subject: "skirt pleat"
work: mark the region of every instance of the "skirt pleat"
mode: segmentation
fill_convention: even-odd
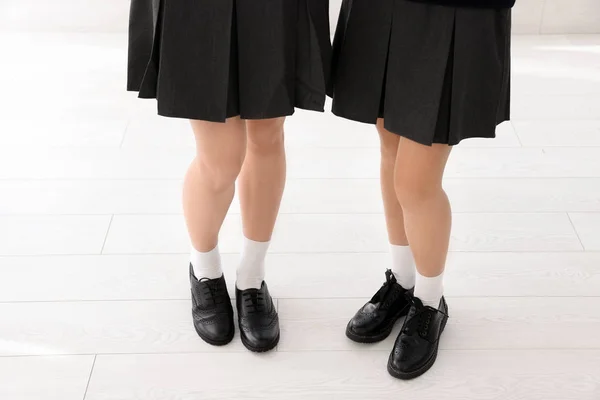
[[[127,87],[127,91],[139,91],[141,87],[144,77],[148,69],[158,71],[156,51],[155,50],[157,44],[155,40],[158,26],[158,21],[160,12],[161,0],[148,0],[144,1],[136,0],[132,0],[130,7],[129,40]]]
[[[332,50],[329,23],[329,1],[317,0],[305,0],[299,2],[298,23],[298,31],[296,43],[296,49],[295,98],[296,104],[305,109],[314,110],[323,110],[327,89],[330,85]]]
[[[130,27],[129,90],[139,91],[140,97],[158,99],[158,114],[166,116],[220,122],[237,115],[245,119],[264,119],[291,115],[296,107],[319,111],[323,111],[328,80],[331,51],[328,20],[325,25],[320,14],[327,13],[327,1],[319,0],[313,7],[310,0],[133,0]],[[141,61],[147,57],[145,70],[141,72]],[[156,6],[148,7],[150,1],[156,2]],[[150,35],[152,51],[148,51]]]
[[[330,94],[333,98],[333,111],[337,115],[364,123],[375,123],[378,116],[385,77],[387,59],[392,21],[393,0],[380,0],[373,2],[366,0],[350,0],[343,3],[334,41],[334,51],[332,67],[332,80],[334,87]]]
[[[403,0],[384,0],[377,2],[366,0],[345,0],[334,45],[333,112],[339,116],[367,123],[375,123],[378,118],[384,118],[384,127],[390,131],[422,144],[429,145],[436,143],[454,145],[469,137],[494,137],[496,125],[510,118],[510,9],[474,9],[422,4]]]

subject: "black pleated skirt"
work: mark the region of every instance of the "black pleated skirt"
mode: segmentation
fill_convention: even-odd
[[[330,72],[331,52],[328,0],[132,0],[130,19],[128,90],[138,91],[141,98],[156,98],[158,102],[158,114],[165,116],[219,122],[238,115],[245,119],[265,119],[291,115],[296,107],[310,110],[323,111]]]
[[[454,145],[467,138],[476,137],[494,138],[497,124],[510,119],[510,69],[511,9],[485,9],[463,8],[424,4],[402,0],[344,0],[334,43],[332,94],[334,100],[333,111],[338,116],[366,123],[376,123],[377,118],[384,118],[385,129],[425,145],[436,143]]]

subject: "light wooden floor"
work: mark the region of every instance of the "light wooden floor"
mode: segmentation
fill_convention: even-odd
[[[0,390],[1,400],[118,400],[299,399],[600,400],[600,36],[515,37],[514,51],[513,121],[500,127],[497,141],[467,141],[453,153],[445,184],[454,206],[455,219],[446,284],[451,316],[437,364],[426,376],[411,382],[396,381],[386,373],[386,360],[398,329],[384,343],[363,347],[346,340],[343,329],[349,317],[383,283],[387,245],[378,187],[378,142],[372,127],[339,120],[331,116],[300,112],[288,121],[289,182],[268,265],[268,280],[281,315],[282,339],[276,351],[262,356],[247,353],[237,336],[231,345],[219,349],[204,344],[192,329],[187,274],[187,243],[179,201],[181,176],[193,153],[192,138],[187,122],[155,117],[155,104],[124,92],[126,38],[121,35],[0,34],[3,56],[0,65]],[[230,289],[241,236],[237,202],[224,226],[221,242]]]

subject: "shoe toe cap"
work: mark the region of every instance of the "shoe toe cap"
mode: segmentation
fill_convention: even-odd
[[[352,331],[358,334],[369,334],[378,327],[379,321],[378,317],[373,313],[365,313],[361,310],[351,319],[347,327]]]
[[[394,370],[401,373],[407,373],[411,371],[413,369],[411,363],[401,359],[401,358],[392,356],[389,361],[389,366]]]
[[[241,324],[240,326],[242,334],[242,338],[246,345],[249,346],[257,351],[268,350],[275,346],[279,338],[280,332],[278,319],[276,318],[268,324],[257,324],[256,321],[252,324]]]
[[[418,370],[425,365],[427,359],[427,355],[420,352],[418,352],[407,350],[394,349],[391,354],[389,364],[395,371],[406,374],[412,373]]]
[[[353,332],[359,334],[365,334],[369,332],[369,330],[367,329],[365,324],[361,321],[356,319],[352,319],[349,323],[348,325],[348,329]]]
[[[234,332],[234,323],[225,315],[220,315],[209,319],[199,320],[195,320],[196,331],[205,339],[216,342],[222,342],[230,340]]]
[[[249,342],[251,346],[257,349],[270,349],[273,345],[273,344],[276,339],[276,337],[268,337],[264,336],[266,337],[255,337],[249,340]]]
[[[273,342],[276,341],[279,336],[279,329],[264,329],[262,330],[250,330],[244,332],[246,340],[252,347],[261,348],[266,348],[272,346]]]

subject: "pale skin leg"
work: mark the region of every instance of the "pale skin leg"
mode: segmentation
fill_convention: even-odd
[[[197,251],[204,252],[210,251],[218,245],[218,235],[235,193],[235,182],[243,165],[246,149],[246,125],[239,117],[229,119],[224,123],[217,123],[193,120],[191,122],[196,142],[196,156],[189,167],[184,180],[183,205],[186,222],[192,244]]]
[[[451,225],[451,211],[449,201],[442,187],[443,174],[451,150],[451,146],[435,144],[431,147],[425,146],[401,137],[385,129],[383,125],[383,119],[379,119],[377,125],[381,143],[381,184],[390,243],[397,245],[410,245],[420,274],[429,277],[439,276],[444,270],[448,250]]]
[[[247,138],[246,158],[239,179],[238,186],[243,224],[244,234],[248,239],[259,242],[265,242],[270,241],[278,214],[286,180],[286,157],[284,143],[284,127],[285,117],[265,120],[250,120],[246,121]]]
[[[427,277],[435,277],[440,275],[444,270],[448,252],[452,219],[450,203],[442,185],[443,174],[452,148],[448,145],[436,144],[430,147],[422,145],[402,137],[398,147],[394,178],[396,195],[403,211],[404,221],[404,227],[419,273]]]
[[[263,242],[270,241],[278,212],[286,180],[286,166],[283,131],[284,118],[250,121],[244,121],[237,117],[226,120],[225,124],[193,120],[191,122],[196,141],[196,157],[189,167],[184,181],[183,202],[185,218],[192,244],[197,251],[208,252],[218,245],[218,235],[235,193],[235,182],[239,175],[240,199],[245,236],[252,240]]]
[[[408,241],[404,227],[404,220],[403,211],[396,194],[394,179],[400,136],[386,130],[383,126],[383,119],[379,119],[377,123],[381,146],[381,156],[380,179],[382,195],[389,241],[393,245],[404,246],[408,245]]]

